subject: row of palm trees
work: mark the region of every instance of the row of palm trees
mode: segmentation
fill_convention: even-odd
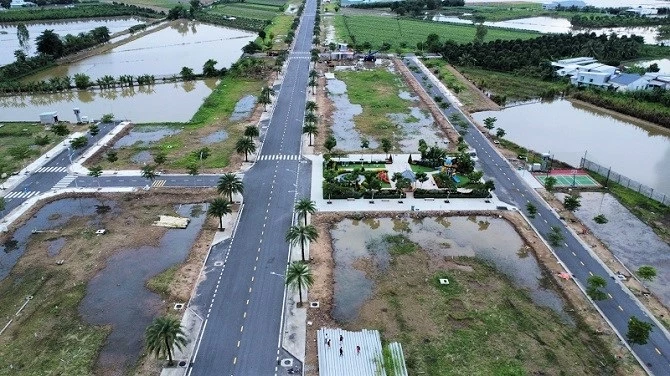
[[[217,193],[227,196],[227,198],[217,197],[210,202],[207,211],[207,215],[219,218],[219,230],[223,230],[223,222],[222,220],[224,216],[232,213],[233,194],[242,194],[244,190],[244,185],[241,179],[233,173],[225,173],[219,180],[217,184]]]
[[[309,146],[312,146],[312,137],[318,135],[318,128],[317,124],[319,119],[315,113],[318,108],[316,102],[312,101],[307,101],[305,110],[306,110],[303,129],[301,133],[309,135]]]

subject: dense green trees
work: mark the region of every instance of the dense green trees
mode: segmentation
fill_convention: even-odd
[[[313,274],[311,270],[308,265],[304,262],[300,261],[295,261],[287,268],[286,281],[286,285],[299,291],[299,306],[302,306],[302,289],[309,289],[313,284]]]
[[[670,129],[670,90],[657,89],[649,90],[643,90],[624,92],[616,92],[593,89],[587,89],[574,92],[570,95],[575,98],[605,108],[655,123]]]
[[[0,22],[15,22],[62,19],[72,19],[98,17],[131,16],[135,16],[147,18],[158,18],[163,16],[164,12],[158,12],[152,9],[118,3],[93,3],[91,4],[80,4],[73,8],[55,8],[53,7],[41,9],[15,9],[10,12],[0,12]]]

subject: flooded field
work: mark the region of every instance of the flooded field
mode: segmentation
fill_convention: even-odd
[[[14,266],[19,258],[24,254],[27,245],[34,231],[43,231],[48,232],[53,231],[61,227],[74,218],[79,217],[87,217],[92,216],[98,211],[105,207],[113,212],[117,209],[113,203],[102,202],[96,199],[88,198],[84,199],[64,199],[53,202],[46,205],[41,209],[21,227],[14,231],[11,239],[0,245],[0,281],[6,277]],[[54,256],[58,254],[63,246],[63,238],[55,237],[50,242],[48,250],[49,256]],[[97,221],[92,217],[91,224],[94,225]]]
[[[212,92],[216,85],[217,79],[208,79],[197,81],[183,82],[102,90],[76,91],[52,94],[41,94],[7,97],[0,97],[0,121],[39,121],[39,114],[48,111],[57,111],[61,120],[74,122],[76,119],[73,113],[73,108],[80,108],[82,116],[87,116],[91,119],[99,119],[103,114],[112,113],[119,119],[129,119],[136,123],[149,122],[188,122],[207,96]]]
[[[598,7],[662,7],[667,6],[667,1],[663,0],[583,0],[586,5]],[[519,0],[468,0],[467,3],[496,3],[519,2]],[[525,2],[542,3],[546,3],[549,1],[543,0],[520,0]]]
[[[108,19],[92,19],[52,21],[25,24],[28,30],[30,38],[28,45],[24,50],[28,56],[32,56],[37,53],[35,40],[44,30],[49,29],[63,37],[68,34],[76,35],[80,33],[84,33],[101,26],[106,26],[112,34],[125,30],[133,26],[144,22],[137,18],[110,18]],[[14,51],[21,49],[17,36],[17,29],[16,24],[4,24],[0,23],[0,65],[4,65],[15,61],[14,55]]]
[[[189,67],[199,73],[207,60],[212,59],[218,61],[217,68],[230,67],[242,54],[242,47],[256,38],[255,34],[245,31],[188,21],[179,21],[166,28],[120,46],[102,54],[91,57],[67,66],[60,66],[46,70],[28,78],[25,80],[41,80],[56,76],[73,75],[77,73],[85,73],[94,79],[107,75],[115,76],[151,74],[158,77],[165,76],[178,75],[183,67]]]
[[[393,219],[387,218],[356,220],[347,219],[338,223],[331,232],[333,243],[333,257],[335,262],[334,277],[334,307],[332,314],[334,319],[341,322],[347,322],[355,319],[359,313],[359,309],[371,296],[375,286],[368,273],[383,273],[388,266],[391,259],[388,242],[384,239],[390,235],[402,234],[428,252],[438,257],[456,257],[460,256],[477,257],[494,266],[499,271],[505,274],[517,285],[527,290],[535,303],[552,309],[568,320],[563,311],[563,301],[555,291],[543,287],[542,281],[545,277],[531,251],[526,249],[524,243],[509,223],[502,219],[470,216],[472,217],[448,217],[426,218],[420,220],[408,218]]]
[[[638,62],[634,65],[639,65],[644,67],[648,67],[652,64],[657,64],[660,70],[659,72],[664,73],[670,75],[670,59],[666,58],[667,59],[663,59],[644,61]]]
[[[358,116],[364,114],[364,107],[357,103],[352,103],[347,91],[347,84],[339,79],[329,79],[327,83],[327,90],[335,108],[333,116],[336,120],[332,128],[337,144],[336,148],[346,152],[361,151],[361,142],[364,138],[368,140],[370,150],[380,147],[380,140],[377,134],[363,134],[357,126]],[[417,152],[419,139],[423,139],[430,144],[444,138],[437,128],[433,117],[428,111],[419,108],[419,98],[404,90],[399,90],[397,98],[407,101],[409,113],[396,113],[388,112],[383,115],[389,122],[383,125],[391,126],[393,139],[397,142],[401,152]],[[381,105],[376,103],[367,104],[363,105],[375,107],[372,111],[378,111]],[[393,68],[388,70],[393,73]]]
[[[190,218],[191,222],[186,229],[178,229],[168,230],[156,247],[148,246],[120,251],[109,259],[105,268],[88,283],[87,292],[78,310],[86,322],[97,325],[112,325],[112,330],[98,358],[98,367],[105,369],[119,369],[118,374],[124,374],[126,370],[134,365],[142,350],[143,336],[139,336],[159,313],[162,303],[160,296],[148,290],[145,285],[150,278],[170,267],[184,261],[197,237],[206,218],[203,210],[192,210],[196,205],[182,205],[178,211],[179,215]]]
[[[597,34],[608,34],[615,33],[620,36],[626,35],[627,36],[636,35],[644,37],[645,43],[650,44],[657,44],[661,43],[668,44],[669,40],[658,38],[658,27],[626,27],[604,28],[591,29],[577,28],[573,28],[569,20],[564,18],[557,18],[541,16],[495,22],[484,22],[485,26],[515,29],[537,31],[543,33],[578,33],[593,32]],[[474,23],[470,20],[466,20],[453,16],[447,16],[437,15],[432,18],[435,21],[468,24]]]
[[[511,107],[498,111],[489,111],[476,113],[472,116],[481,123],[485,117],[493,116],[497,118],[496,126],[506,130],[506,138],[520,145],[539,152],[549,152],[557,159],[575,166],[579,165],[580,158],[587,154],[587,158],[630,178],[664,193],[670,195],[670,133],[663,129],[635,123],[564,100],[557,100],[547,103],[535,103]],[[643,152],[626,152],[631,150],[643,150]]]
[[[658,277],[652,282],[645,282],[666,307],[670,305],[670,245],[664,242],[648,227],[623,206],[612,195],[593,192],[585,192],[581,195],[581,207],[574,213],[590,230],[594,235],[603,241],[611,252],[615,255],[633,272],[643,265],[651,265],[657,269]],[[597,224],[592,218],[603,213],[609,222],[604,224]],[[626,236],[621,236],[624,232]]]
[[[115,148],[126,147],[135,145],[142,146],[148,146],[148,144],[154,143],[159,141],[166,137],[172,136],[181,132],[181,130],[173,127],[169,128],[151,125],[145,126],[136,126],[126,135],[117,141],[113,146]]]

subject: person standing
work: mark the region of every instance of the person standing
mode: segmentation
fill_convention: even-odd
[[[329,349],[331,346],[331,341],[329,338],[326,343]]]
[[[340,347],[339,352],[339,353],[342,358],[343,354],[343,349],[344,348]]]
[[[360,355],[360,352],[361,348],[358,344],[356,347],[357,355]]]

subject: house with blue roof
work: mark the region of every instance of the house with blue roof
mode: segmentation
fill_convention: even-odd
[[[626,73],[621,73],[611,77],[609,80],[610,87],[618,91],[626,91],[643,90],[647,89],[649,83],[648,79],[638,74]]]

